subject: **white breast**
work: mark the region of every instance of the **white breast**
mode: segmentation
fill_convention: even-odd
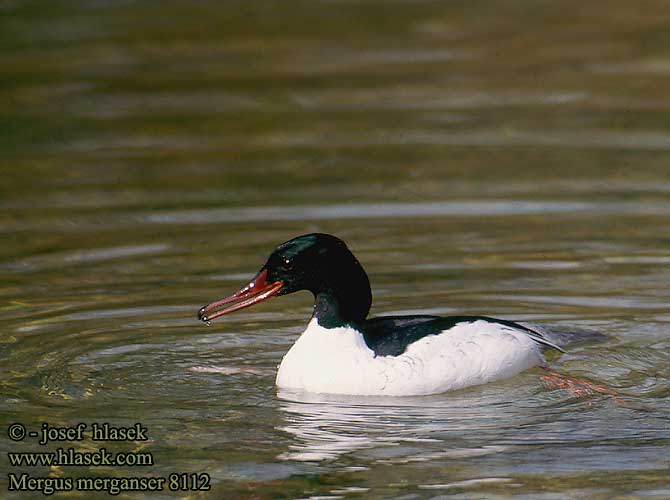
[[[481,320],[470,323],[461,323],[438,335],[431,335],[411,344],[403,354],[398,356],[376,356],[366,344],[361,333],[349,327],[326,329],[318,325],[317,319],[312,319],[305,331],[284,357],[279,367],[276,382],[279,388],[303,390],[311,392],[362,395],[387,395],[392,396],[433,394],[507,378],[544,361],[537,344],[523,333],[510,327]]]

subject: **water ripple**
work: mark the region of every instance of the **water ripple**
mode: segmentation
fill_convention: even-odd
[[[670,213],[670,203],[657,203],[641,205],[634,203],[580,202],[546,201],[539,202],[521,201],[467,201],[463,202],[391,203],[298,206],[292,207],[280,206],[195,210],[167,211],[138,216],[139,220],[144,223],[165,224],[207,224],[229,222],[283,221],[374,218],[393,218],[455,216],[497,216],[569,213],[623,213],[666,214]]]

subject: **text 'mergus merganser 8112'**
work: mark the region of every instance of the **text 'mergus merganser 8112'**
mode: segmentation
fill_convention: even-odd
[[[309,289],[315,299],[312,319],[306,329],[284,357],[279,367],[276,382],[280,388],[323,393],[400,396],[433,394],[511,377],[531,367],[544,364],[542,349],[550,348],[563,352],[561,348],[546,338],[546,334],[515,322],[480,316],[460,316],[442,317],[426,315],[386,316],[367,319],[372,300],[369,280],[361,265],[342,240],[327,234],[315,233],[297,237],[278,246],[251,282],[233,295],[201,308],[197,316],[205,322],[272,297]]]

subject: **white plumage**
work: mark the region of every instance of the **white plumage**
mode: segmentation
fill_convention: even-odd
[[[453,327],[436,335],[429,335],[409,345],[405,352],[398,356],[378,356],[367,346],[361,333],[350,327],[322,328],[314,317],[306,329],[284,357],[279,367],[276,380],[277,387],[319,393],[402,396],[434,394],[507,378],[544,362],[539,346],[524,332],[502,324],[481,320],[459,323]]]

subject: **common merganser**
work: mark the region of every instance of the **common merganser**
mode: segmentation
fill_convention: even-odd
[[[384,316],[366,319],[372,300],[369,279],[361,265],[343,241],[329,234],[315,233],[296,237],[278,246],[251,282],[233,295],[202,307],[197,317],[206,322],[223,315],[252,305],[272,297],[307,290],[313,293],[315,299],[312,318],[306,329],[282,359],[275,382],[279,388],[321,393],[401,396],[434,394],[511,377],[534,366],[546,364],[542,350],[548,348],[566,352],[537,330],[515,322],[482,316],[457,316],[443,317],[428,315]]]

